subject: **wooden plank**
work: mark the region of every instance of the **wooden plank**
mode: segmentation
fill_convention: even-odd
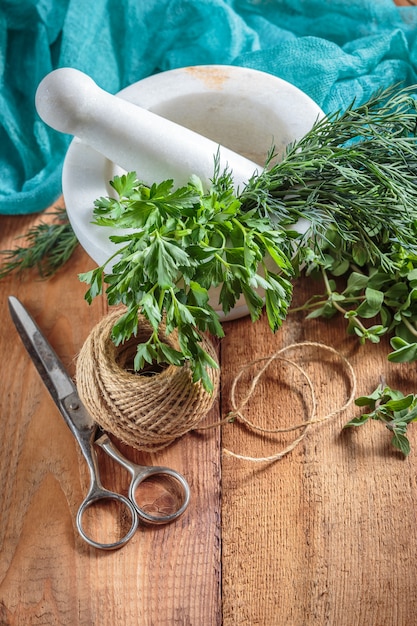
[[[76,355],[92,327],[107,311],[104,300],[95,302],[91,308],[83,301],[85,286],[79,283],[77,274],[92,267],[92,261],[79,249],[66,269],[47,282],[30,279],[9,278],[0,283],[0,308],[2,323],[0,332],[2,436],[0,440],[0,478],[2,486],[2,505],[0,515],[0,623],[8,626],[33,625],[167,626],[174,624],[220,624],[220,525],[219,480],[220,464],[218,431],[214,430],[202,435],[190,434],[160,453],[148,455],[121,445],[126,456],[139,463],[165,464],[182,472],[190,483],[192,498],[189,508],[181,519],[167,527],[151,528],[141,527],[129,544],[117,552],[102,552],[89,547],[80,539],[74,526],[74,519],[88,483],[86,467],[70,433],[49,396],[19,339],[8,314],[7,298],[10,293],[19,297],[32,313],[70,372],[74,373]],[[0,249],[11,248],[15,236],[24,232],[37,218],[0,218]],[[103,463],[103,479],[106,485],[121,490],[126,484],[125,473],[109,460]],[[218,419],[218,406],[212,409],[211,419]]]
[[[417,624],[417,597],[415,593],[417,533],[415,519],[417,503],[416,474],[417,431],[410,427],[412,452],[407,461],[390,447],[390,434],[380,423],[372,422],[353,432],[341,427],[360,410],[354,406],[328,422],[310,427],[304,439],[294,451],[273,464],[257,464],[224,456],[222,469],[223,487],[222,514],[223,626],[242,624],[269,626],[329,626],[408,625]],[[253,325],[249,320],[227,326],[222,348],[223,394],[222,413],[230,409],[230,386],[240,366],[290,344],[309,340],[332,346],[349,359],[355,370],[359,395],[371,392],[384,376],[388,384],[405,392],[416,392],[417,378],[415,364],[390,365],[386,359],[387,344],[358,347],[355,339],[346,337],[344,320],[308,321],[300,313],[292,315],[275,337],[269,333],[265,319]],[[307,419],[309,396],[307,383],[295,368],[275,361],[262,378],[259,386],[244,410],[246,417],[263,426],[295,424]],[[341,362],[329,360],[326,352],[304,349],[290,353],[307,371],[315,385],[318,402],[318,415],[323,416],[344,403],[350,392]],[[269,456],[290,442],[295,434],[276,437],[254,436],[235,423],[223,428],[222,441],[224,447],[249,456]],[[302,300],[313,290],[306,279],[297,289],[296,300]],[[242,378],[243,393],[248,381]]]

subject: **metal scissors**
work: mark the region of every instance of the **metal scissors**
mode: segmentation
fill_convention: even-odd
[[[149,524],[165,524],[177,519],[185,510],[189,504],[190,490],[186,479],[179,473],[167,467],[151,467],[136,465],[124,457],[113,444],[107,434],[103,432],[93,420],[79,398],[76,387],[53,349],[43,335],[34,320],[16,297],[10,296],[8,300],[11,316],[23,343],[57,406],[78,443],[88,466],[90,477],[90,485],[87,495],[80,506],[76,518],[77,529],[83,539],[91,546],[106,550],[112,550],[123,546],[132,538],[140,521]],[[98,504],[109,504],[113,502],[124,508],[118,511],[118,534],[116,540],[104,543],[92,537],[85,521],[87,511]],[[101,482],[95,445],[99,446],[113,459],[126,469],[132,475],[127,496],[105,489]],[[137,490],[151,477],[162,481],[164,492],[170,494],[170,513],[164,514],[163,509],[160,515],[148,512],[137,501]],[[130,528],[126,522],[126,517],[130,522]]]

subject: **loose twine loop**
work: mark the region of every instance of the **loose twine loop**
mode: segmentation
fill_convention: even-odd
[[[225,455],[242,460],[258,463],[277,461],[292,451],[305,437],[308,429],[311,425],[321,423],[329,420],[345,410],[354,400],[356,393],[356,376],[352,366],[346,358],[332,347],[316,342],[305,341],[291,344],[279,350],[270,356],[256,359],[241,368],[233,381],[230,394],[232,409],[226,417],[220,423],[236,420],[244,424],[250,431],[262,434],[273,434],[284,433],[302,429],[302,433],[287,446],[273,455],[265,457],[254,457],[237,454],[227,449],[222,450]],[[242,411],[252,396],[261,378],[270,365],[276,360],[285,362],[297,369],[307,382],[311,401],[311,412],[307,420],[288,427],[268,428],[260,427],[247,418]],[[304,347],[313,347],[319,350],[326,351],[337,357],[343,364],[349,382],[350,392],[347,401],[341,406],[322,417],[317,417],[317,400],[313,382],[304,368],[294,361],[283,356],[286,352]],[[252,380],[247,392],[238,405],[236,399],[236,391],[240,379],[245,371],[254,365],[264,362],[264,364]]]
[[[121,315],[121,310],[115,310],[95,326],[85,342],[77,359],[76,370],[77,386],[81,399],[96,422],[103,428],[131,446],[143,451],[156,451],[165,447],[181,436],[195,428],[210,409],[216,397],[219,381],[219,369],[210,369],[209,373],[214,388],[213,395],[209,394],[200,383],[194,384],[189,366],[178,367],[170,365],[153,371],[149,368],[134,374],[132,365],[137,345],[148,340],[152,332],[149,322],[142,316],[139,321],[138,335],[116,347],[111,338],[112,328]],[[177,335],[174,330],[165,340],[168,345],[179,350]],[[202,347],[216,360],[215,350],[210,341],[203,337]],[[166,329],[162,326],[161,338]]]
[[[220,369],[210,369],[210,375],[214,389],[213,394],[208,393],[200,383],[194,384],[189,366],[178,367],[170,365],[159,370],[134,373],[131,367],[138,343],[146,342],[152,331],[149,321],[140,317],[138,335],[120,346],[116,346],[111,339],[112,328],[121,315],[120,310],[115,310],[95,326],[85,342],[77,359],[76,372],[77,385],[81,399],[95,420],[101,427],[136,449],[150,452],[160,450],[191,430],[210,429],[234,420],[241,422],[251,431],[261,434],[275,434],[289,432],[301,429],[301,434],[282,450],[268,457],[254,457],[241,455],[225,449],[225,455],[238,459],[257,463],[277,461],[290,452],[303,440],[310,426],[327,421],[347,408],[354,399],[356,391],[356,378],[353,368],[347,359],[332,347],[320,343],[306,341],[289,345],[269,356],[253,360],[240,369],[232,383],[230,398],[232,410],[220,421],[207,425],[200,423],[209,411],[216,397],[219,384]],[[265,372],[274,361],[282,361],[296,368],[306,381],[310,393],[311,411],[307,420],[285,428],[266,428],[258,426],[247,418],[243,412]],[[343,405],[323,417],[317,417],[317,401],[313,383],[305,369],[293,360],[283,356],[286,352],[305,347],[313,347],[336,356],[343,364],[350,386],[350,395]],[[246,394],[238,404],[236,398],[238,384],[244,372],[257,363],[264,363],[251,381]],[[203,338],[203,348],[216,360],[215,348],[207,338]],[[166,340],[169,345],[178,350],[178,339],[174,330]]]

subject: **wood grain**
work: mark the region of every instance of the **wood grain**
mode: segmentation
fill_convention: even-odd
[[[158,455],[145,455],[125,446],[120,446],[125,455],[138,463],[165,464],[182,472],[191,484],[192,500],[188,510],[180,520],[166,527],[150,528],[141,527],[131,542],[119,551],[106,553],[87,547],[79,537],[74,526],[74,518],[88,484],[87,470],[70,432],[49,396],[17,335],[8,313],[7,298],[10,293],[20,298],[32,313],[69,371],[73,375],[76,355],[90,330],[107,310],[103,299],[90,307],[83,300],[84,286],[78,281],[77,274],[92,267],[92,261],[79,249],[67,267],[49,281],[41,282],[33,276],[22,281],[12,277],[0,283],[0,306],[2,323],[0,332],[2,436],[0,440],[0,478],[2,486],[2,502],[0,518],[0,622],[2,626],[40,625],[161,626],[200,624],[220,625],[220,470],[219,433],[214,430],[202,435],[189,435]],[[0,249],[13,246],[16,234],[23,233],[38,217],[0,219]],[[102,459],[103,479],[106,486],[122,489],[128,484],[126,474],[109,460]],[[218,419],[218,405],[212,411],[212,419]]]
[[[0,285],[2,324],[0,346],[3,357],[1,410],[2,428],[0,467],[3,496],[0,529],[0,623],[6,625],[94,624],[113,625],[230,625],[235,624],[288,625],[389,626],[416,623],[417,607],[414,585],[417,573],[415,516],[416,504],[415,455],[404,461],[389,445],[389,435],[379,424],[371,423],[356,431],[342,431],[343,424],[356,412],[353,408],[324,424],[311,427],[302,443],[290,454],[273,465],[256,465],[223,456],[220,484],[220,436],[216,430],[191,434],[156,457],[146,456],[122,446],[126,455],[138,462],[162,462],[181,470],[190,481],[193,497],[189,511],[179,522],[161,530],[141,528],[130,545],[115,553],[101,553],[84,545],[74,529],[74,516],[87,484],[86,468],[67,429],[18,340],[7,310],[7,296],[13,292],[30,308],[71,374],[74,370],[75,356],[92,326],[107,310],[102,300],[89,307],[83,301],[84,287],[77,281],[77,273],[90,267],[89,259],[79,250],[67,268],[50,281],[8,279]],[[343,321],[305,321],[302,314],[293,315],[274,337],[263,319],[254,326],[247,318],[225,325],[226,335],[220,346],[222,368],[221,415],[230,410],[229,389],[241,366],[291,343],[309,340],[330,344],[350,359],[358,379],[358,394],[372,391],[382,374],[390,384],[406,392],[416,390],[416,377],[414,365],[389,365],[385,358],[387,345],[360,347],[346,336]],[[276,362],[268,370],[244,411],[249,418],[261,425],[290,424],[306,419],[310,409],[307,383],[294,367]],[[321,416],[343,404],[349,391],[343,368],[324,353],[297,354],[315,383]],[[294,436],[255,437],[234,423],[222,428],[222,447],[253,456],[272,454]],[[35,218],[0,218],[3,248]],[[122,471],[103,458],[104,480],[111,486],[120,487],[126,483]],[[296,287],[295,304],[313,292],[312,284],[305,280]],[[222,489],[222,543],[220,547],[220,485]],[[220,554],[223,568],[222,605],[220,595]],[[221,413],[216,405],[208,419],[215,420]],[[411,429],[411,444],[416,449],[416,433]],[[248,380],[242,377],[240,394]]]
[[[339,416],[309,428],[305,438],[292,453],[273,464],[256,464],[224,456],[222,465],[223,495],[222,507],[223,625],[230,626],[236,624],[298,626],[396,626],[417,624],[417,597],[415,593],[417,534],[415,520],[417,501],[416,478],[416,432],[411,426],[411,444],[414,451],[406,461],[390,447],[390,434],[375,421],[354,431],[341,429],[359,410],[353,406]],[[415,364],[391,365],[385,359],[388,347],[384,344],[359,347],[354,338],[347,338],[343,320],[305,321],[302,314],[294,314],[274,337],[270,336],[265,319],[255,326],[246,320],[229,328],[222,345],[223,411],[227,410],[230,385],[237,372],[237,365],[268,355],[288,344],[309,340],[332,346],[348,358],[355,370],[358,382],[358,396],[371,391],[379,384],[381,374],[389,384],[406,392],[416,392],[417,378]],[[309,393],[305,381],[293,367],[277,362],[265,374],[245,410],[247,417],[262,426],[299,424],[309,416]],[[304,349],[290,354],[311,375],[317,394],[319,415],[323,416],[344,403],[349,393],[345,372],[341,364],[323,352]],[[222,445],[239,453],[257,456],[272,454],[290,441],[288,437],[255,437],[237,425],[233,424],[223,429]],[[306,279],[299,285],[295,298],[304,299],[312,289]]]
[[[191,433],[159,455],[145,455],[121,445],[123,453],[136,462],[165,464],[180,470],[189,481],[193,499],[186,514],[171,526],[156,529],[141,527],[132,541],[118,552],[100,552],[83,544],[73,522],[88,483],[86,468],[76,445],[18,339],[8,313],[7,295],[17,295],[31,311],[72,375],[77,354],[93,325],[108,311],[104,301],[97,301],[89,308],[83,300],[84,289],[76,275],[93,266],[85,253],[78,249],[70,264],[49,282],[12,277],[0,283],[1,426],[0,453],[1,508],[0,515],[0,626],[357,626],[417,626],[417,531],[416,428],[410,427],[412,454],[405,460],[390,447],[388,431],[374,421],[357,430],[341,430],[345,422],[358,412],[353,406],[341,414],[309,429],[300,445],[274,464],[257,464],[225,456],[222,448],[252,456],[271,455],[291,442],[295,433],[259,436],[235,423],[216,429]],[[358,395],[372,391],[382,375],[390,385],[406,392],[417,392],[416,365],[391,365],[386,361],[387,344],[360,347],[346,335],[343,320],[305,321],[302,314],[293,314],[277,334],[272,336],[264,319],[254,325],[246,318],[225,325],[226,335],[219,346],[222,372],[221,393],[207,420],[215,421],[230,410],[230,387],[243,365],[291,344],[309,340],[331,345],[350,360],[358,379]],[[295,367],[276,360],[266,372],[244,410],[248,418],[264,427],[295,424],[308,418],[311,407],[306,380]],[[302,350],[290,355],[308,371],[315,385],[320,416],[343,404],[350,389],[342,365],[325,352]],[[0,217],[0,249],[7,248],[40,217]],[[107,458],[100,458],[105,486],[123,489],[127,476]],[[314,289],[306,279],[298,284],[294,301],[302,302]],[[254,365],[241,380],[237,391],[241,396],[257,370]],[[397,0],[397,5],[415,5],[414,0]]]

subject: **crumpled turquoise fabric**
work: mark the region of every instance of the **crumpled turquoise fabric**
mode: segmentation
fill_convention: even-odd
[[[62,163],[71,137],[53,131],[40,120],[34,106],[35,91],[42,78],[56,67],[69,66],[85,71],[103,88],[113,93],[130,84],[154,73],[183,66],[202,64],[234,64],[263,70],[291,82],[306,92],[327,112],[346,107],[355,97],[359,103],[368,98],[376,89],[400,82],[409,85],[417,83],[417,7],[396,7],[391,0],[96,0],[1,0],[0,8],[0,214],[20,214],[41,211],[55,201],[61,192]]]

